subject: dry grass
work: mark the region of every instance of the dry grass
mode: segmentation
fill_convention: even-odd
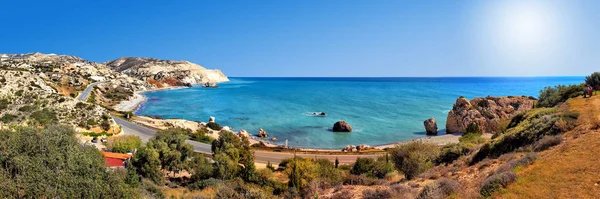
[[[595,127],[599,122],[600,96],[595,96],[591,98],[581,98],[571,99],[566,106],[571,111],[575,111],[580,114],[577,127],[564,135],[566,139],[563,143],[546,151],[539,153],[540,158],[530,167],[518,172],[519,178],[516,183],[508,186],[507,189],[496,194],[495,197],[500,198],[600,198],[600,155],[600,134]]]
[[[185,199],[190,198],[211,198],[216,194],[216,190],[215,190],[211,187],[206,188],[202,190],[196,190],[192,191],[188,189],[184,188],[174,188],[163,187],[161,190],[165,196],[165,198],[181,198]]]

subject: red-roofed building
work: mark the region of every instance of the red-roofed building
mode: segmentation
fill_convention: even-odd
[[[127,161],[133,156],[130,154],[113,153],[109,152],[101,152],[104,157],[105,161],[105,162],[104,166],[108,168],[124,168],[125,166],[125,161]]]

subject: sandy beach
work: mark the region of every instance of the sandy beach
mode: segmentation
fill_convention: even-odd
[[[132,97],[131,96],[128,100],[122,101],[117,105],[115,106],[115,110],[120,111],[128,112],[129,111],[135,111],[140,105],[146,101],[146,99],[143,95],[143,93],[156,91],[163,90],[171,90],[187,88],[188,87],[179,86],[177,87],[173,87],[159,88],[142,91],[135,91]]]

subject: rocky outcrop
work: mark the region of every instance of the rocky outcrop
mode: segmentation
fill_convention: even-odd
[[[348,145],[342,149],[342,152],[354,152],[356,148],[356,146],[352,145]]]
[[[473,122],[477,123],[482,132],[490,133],[494,133],[499,129],[500,123],[520,112],[532,109],[537,101],[535,98],[526,96],[516,97],[511,96],[507,97],[493,97],[489,96],[485,98],[476,98],[470,101],[463,97],[458,98],[453,106],[453,109],[448,114],[446,125],[446,129],[447,133],[464,132],[468,125]]]
[[[438,127],[435,119],[434,118],[430,118],[424,121],[424,126],[426,130],[426,134],[429,135],[437,135],[438,131]]]
[[[268,137],[268,135],[266,131],[264,129],[260,128],[259,130],[258,137],[264,138]]]
[[[225,82],[230,80],[219,70],[210,70],[196,64],[186,61],[158,60],[160,59],[150,58],[123,57],[112,61],[106,62],[107,66],[116,71],[150,82],[158,87],[179,86],[188,86],[194,84],[200,84],[208,82]]]
[[[215,122],[215,117],[211,116],[210,115],[208,123],[209,122],[210,123],[211,122]],[[245,131],[245,130],[244,129],[244,131]]]
[[[352,127],[345,121],[341,120],[341,121],[336,122],[333,127],[333,132],[352,132]]]
[[[243,129],[239,131],[238,135],[239,137],[243,137],[250,138],[250,134],[245,130],[243,130]]]

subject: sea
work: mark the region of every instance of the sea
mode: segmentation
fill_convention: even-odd
[[[136,110],[135,114],[163,118],[176,118],[207,122],[210,116],[214,116],[219,124],[230,127],[236,132],[243,129],[256,136],[260,128],[266,130],[270,137],[264,140],[276,144],[284,144],[287,140],[288,146],[318,148],[341,148],[347,145],[367,144],[372,146],[409,140],[425,136],[423,121],[431,117],[436,118],[440,134],[444,134],[447,115],[457,98],[461,96],[468,98],[492,96],[538,96],[540,90],[547,86],[578,84],[584,82],[584,77],[462,77],[416,78],[395,77],[391,78],[263,78],[240,77],[230,78],[230,82],[220,83],[217,88],[204,88],[199,85],[185,89],[148,92],[144,94],[147,100]],[[353,129],[351,133],[332,132],[333,124],[341,119],[349,123]],[[322,112],[326,113],[325,117],[314,115]],[[277,141],[271,141],[271,137],[276,137]]]

